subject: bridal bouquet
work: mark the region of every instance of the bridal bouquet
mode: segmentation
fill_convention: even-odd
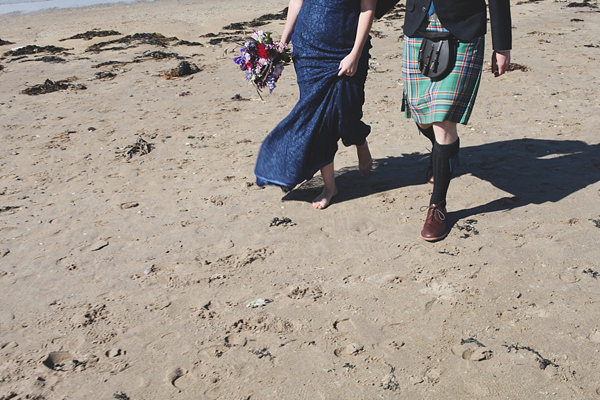
[[[235,58],[234,62],[239,65],[241,70],[246,72],[246,80],[252,82],[259,92],[265,87],[268,87],[271,93],[276,86],[276,83],[281,75],[285,65],[289,64],[291,60],[291,53],[287,44],[278,43],[274,44],[270,32],[256,31],[252,36],[248,38],[240,50],[241,55]]]

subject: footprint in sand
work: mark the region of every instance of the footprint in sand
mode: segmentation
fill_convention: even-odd
[[[334,351],[334,355],[337,357],[341,357],[347,355],[355,356],[363,352],[364,350],[364,346],[358,343],[351,343],[347,345],[348,346],[338,348]]]
[[[233,333],[225,337],[224,342],[225,346],[231,348],[229,347],[234,347],[238,346],[243,347],[248,343],[248,339],[245,336]]]
[[[63,351],[58,352],[51,352],[43,362],[43,365],[50,369],[57,371],[61,371],[64,369],[66,361],[74,359],[73,357],[69,352]]]
[[[590,341],[597,344],[600,344],[600,331],[596,330],[592,332],[589,337]]]
[[[408,325],[402,322],[387,324],[380,329],[383,334],[384,339],[385,338],[383,342],[387,343],[387,349],[391,351],[397,351],[401,349],[406,345],[405,341],[401,339],[401,331]]]
[[[451,349],[452,353],[459,356],[464,360],[477,362],[491,359],[493,355],[493,351],[490,349],[482,345],[474,339],[469,339],[469,342],[464,342],[460,345],[456,346]]]
[[[0,344],[0,349],[1,349],[3,353],[7,353],[18,347],[18,343],[13,341],[11,342],[4,342]]]
[[[576,283],[580,281],[579,275],[578,277],[575,272],[571,270],[566,271],[559,274],[559,279],[564,282],[567,283]]]
[[[196,380],[193,376],[189,371],[183,368],[177,368],[167,376],[167,380],[169,384],[170,384],[177,389],[181,391],[186,389],[192,387]]]
[[[346,319],[339,319],[335,321],[334,321],[333,325],[332,325],[335,331],[342,332],[349,332],[355,329],[353,322],[348,318],[344,318]]]

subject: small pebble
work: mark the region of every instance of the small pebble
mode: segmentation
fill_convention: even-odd
[[[272,300],[268,299],[263,299],[259,298],[259,299],[253,301],[249,303],[248,303],[246,307],[251,308],[256,308],[266,306],[267,304],[272,302]]]
[[[128,209],[133,208],[139,206],[139,202],[138,202],[132,201],[134,202],[130,202],[122,203],[120,206],[121,209]]]

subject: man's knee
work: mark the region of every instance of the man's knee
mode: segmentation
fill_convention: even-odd
[[[437,122],[433,123],[436,141],[441,144],[449,144],[454,142],[458,139],[457,124],[453,122],[447,121]]]

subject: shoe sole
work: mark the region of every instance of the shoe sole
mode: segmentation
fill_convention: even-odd
[[[448,232],[443,235],[438,237],[430,238],[425,237],[421,235],[420,236],[422,239],[428,242],[434,242],[439,241],[447,237],[449,233],[450,232]]]

